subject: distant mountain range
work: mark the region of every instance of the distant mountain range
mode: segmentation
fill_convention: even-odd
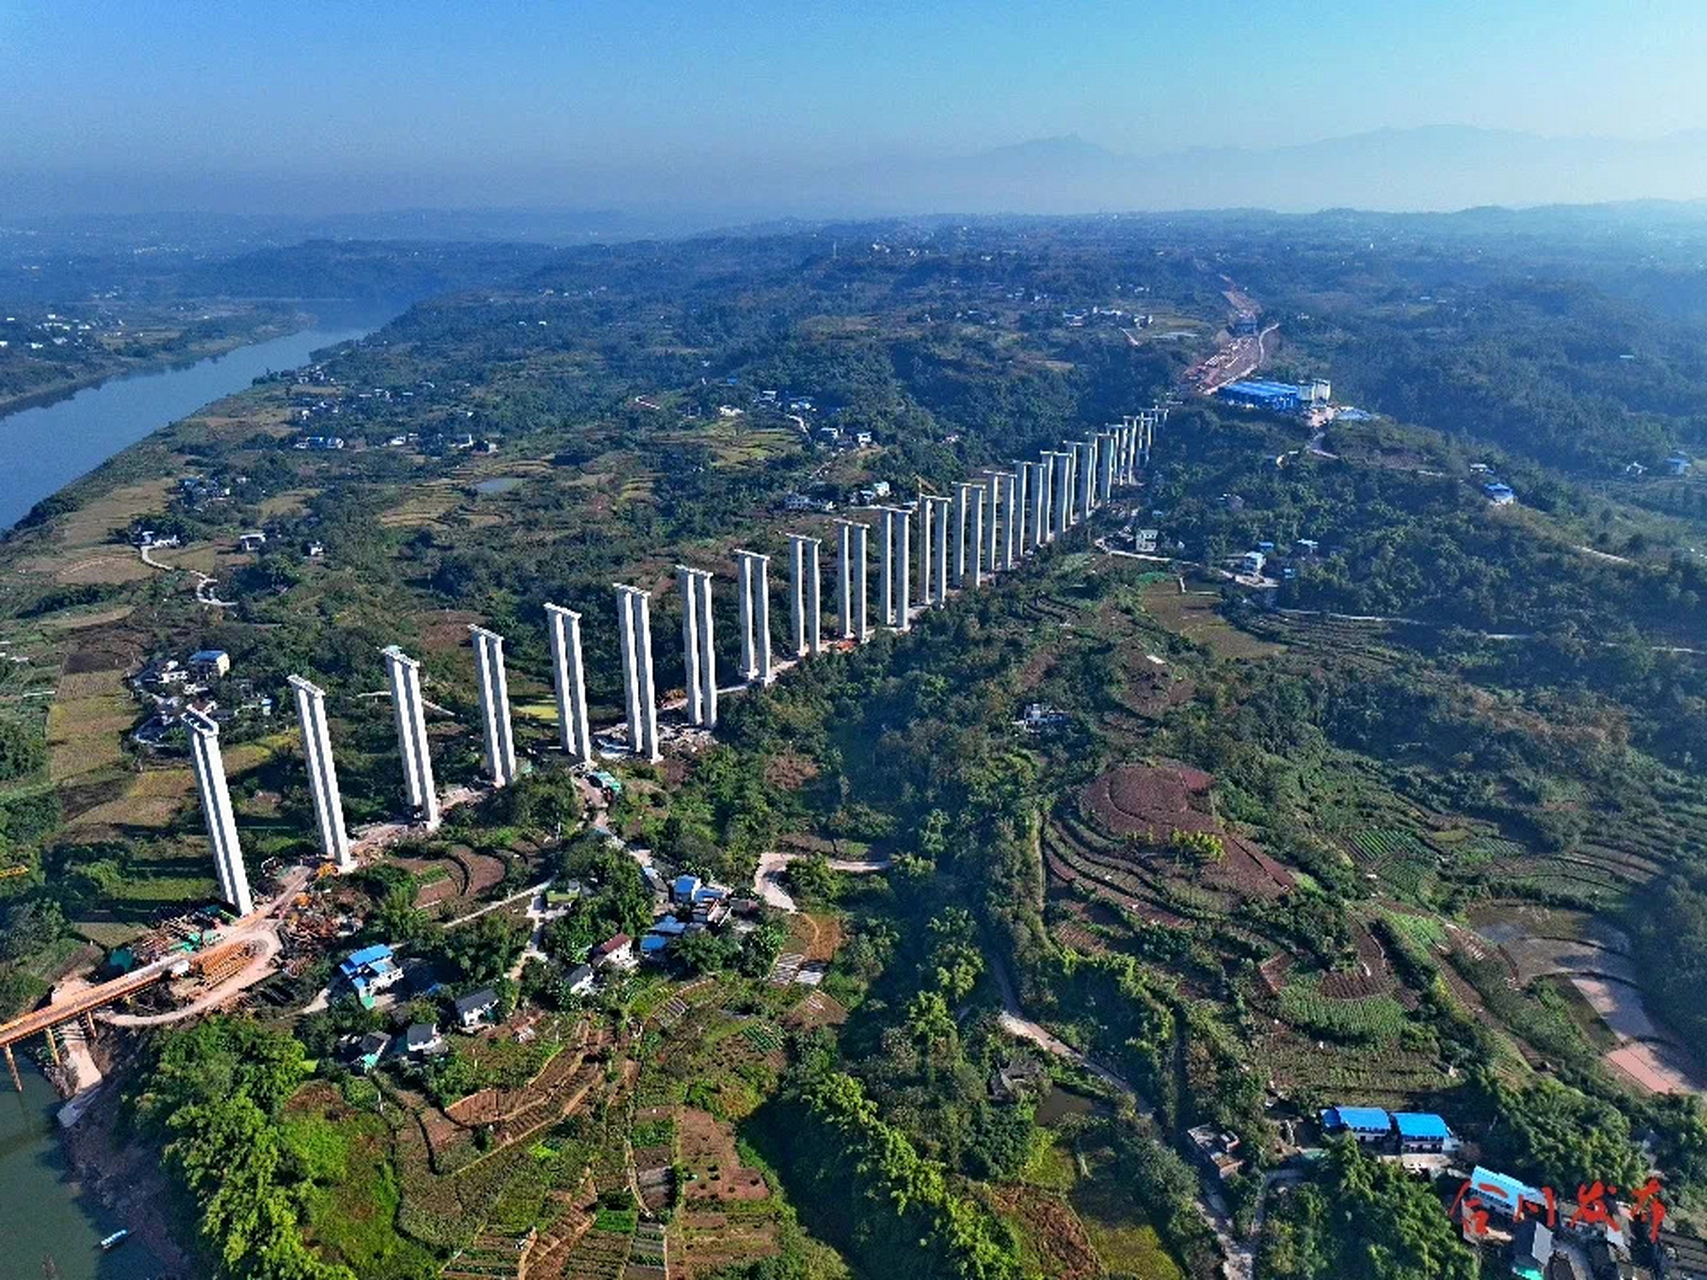
[[[407,172],[103,174],[0,173],[0,236],[29,219],[64,228],[69,211],[130,216],[129,235],[160,217],[145,210],[217,211],[234,219],[218,232],[267,242],[295,230],[335,237],[530,240],[557,243],[675,232],[785,218],[813,220],[936,214],[1067,214],[1204,210],[1439,212],[1494,206],[1517,208],[1614,202],[1707,200],[1707,129],[1642,140],[1537,135],[1454,125],[1367,132],[1282,148],[1199,148],[1146,156],[1120,154],[1073,135],[1033,140],[962,156],[905,156],[836,165],[707,157],[659,164],[629,155],[526,172],[485,171],[475,156],[466,168],[426,176]],[[184,226],[159,228],[181,244],[204,231],[192,216]]]
[[[1199,148],[1151,156],[1122,155],[1073,136],[1035,140],[950,160],[896,161],[838,174],[845,192],[879,192],[869,210],[1053,213],[1249,208],[1296,212],[1341,208],[1381,211],[1448,211],[1488,205],[1519,207],[1648,199],[1707,200],[1707,130],[1682,132],[1655,139],[1549,138],[1531,134],[1453,126],[1387,129],[1276,149]]]

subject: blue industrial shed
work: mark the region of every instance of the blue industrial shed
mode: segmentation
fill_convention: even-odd
[[[1393,1117],[1402,1140],[1445,1140],[1450,1137],[1449,1127],[1441,1116],[1430,1113],[1394,1113]]]
[[[1386,1110],[1379,1108],[1341,1106],[1324,1110],[1321,1114],[1323,1128],[1330,1132],[1348,1130],[1361,1138],[1386,1135],[1392,1132],[1392,1117]]]
[[[1267,380],[1241,380],[1229,384],[1221,389],[1219,395],[1228,402],[1275,412],[1292,412],[1299,409],[1302,393],[1300,386]]]

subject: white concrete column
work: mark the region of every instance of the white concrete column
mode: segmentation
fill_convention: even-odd
[[[987,488],[981,483],[970,486],[968,579],[971,589],[980,589],[984,579],[984,528],[987,518]]]
[[[740,673],[743,679],[750,682],[755,676],[757,669],[753,627],[753,613],[752,580],[754,572],[749,553],[737,551],[736,555],[738,570],[739,625],[741,630]]]
[[[1071,453],[1058,450],[1051,455],[1054,463],[1054,474],[1051,507],[1053,537],[1065,536],[1068,525],[1068,511],[1071,505]]]
[[[503,787],[516,779],[517,768],[502,646],[503,636],[482,627],[470,626],[476,662],[477,690],[484,737],[485,756],[489,777],[494,787]]]
[[[981,472],[984,478],[983,483],[987,490],[986,507],[986,521],[980,553],[986,570],[993,575],[999,567],[998,550],[998,536],[1000,524],[1000,473],[993,471]]]
[[[852,581],[853,525],[845,520],[838,520],[838,538],[837,614],[840,637],[845,640],[853,639],[855,635],[852,605]]]
[[[187,711],[183,717],[190,739],[192,763],[224,900],[232,906],[238,916],[246,916],[255,910],[240,847],[222,759],[218,744],[218,725],[200,712]]]
[[[951,557],[953,586],[958,590],[964,586],[966,574],[966,548],[970,485],[965,482],[956,485],[952,518],[952,532],[953,548]]]
[[[1063,442],[1068,456],[1067,520],[1069,528],[1075,527],[1080,521],[1086,476],[1083,464],[1083,442]]]
[[[1079,487],[1080,521],[1088,521],[1096,505],[1097,479],[1097,447],[1094,440],[1080,444],[1081,482]]]
[[[626,584],[614,584],[618,595],[619,622],[631,751],[654,763],[662,757],[658,745],[655,690],[650,625],[650,593]]]
[[[805,599],[807,622],[807,646],[810,653],[815,656],[823,653],[821,593],[820,539],[808,539],[806,557],[809,562],[807,567]]]
[[[741,566],[743,647],[743,679],[768,685],[773,680],[769,612],[768,577],[769,556],[739,549],[735,554]]]
[[[881,511],[880,530],[880,578],[879,613],[882,625],[890,627],[895,626],[895,576],[893,568],[894,554],[897,535],[893,510],[884,507]]]
[[[1047,503],[1047,490],[1048,468],[1046,463],[1030,462],[1025,464],[1030,474],[1030,504],[1026,516],[1030,523],[1029,540],[1033,551],[1044,542],[1044,513]]]
[[[690,723],[709,729],[715,727],[717,720],[717,699],[715,654],[713,646],[714,634],[711,611],[711,572],[678,565],[678,579],[683,611],[683,644],[686,697],[685,709]]]
[[[854,527],[854,549],[855,553],[852,592],[854,611],[854,638],[862,644],[869,639],[871,632],[868,616],[868,593],[867,589],[868,565],[868,550],[867,546],[869,525],[859,524]]]
[[[895,513],[897,524],[895,566],[897,575],[896,592],[896,628],[902,631],[910,631],[911,595],[911,522],[912,512],[907,508],[896,508]]]
[[[418,808],[425,802],[420,790],[420,773],[415,760],[416,742],[413,729],[413,716],[410,704],[409,685],[405,676],[406,664],[411,663],[395,645],[382,651],[387,663],[387,674],[404,777],[407,801],[411,808]]]
[[[918,583],[919,601],[922,608],[930,608],[934,600],[932,575],[934,560],[933,548],[934,504],[930,498],[921,494],[915,505],[920,524],[920,536],[918,542]]]
[[[933,551],[934,561],[934,601],[939,607],[947,605],[949,585],[949,542],[952,500],[945,496],[929,499],[934,510],[935,538]]]
[[[1017,459],[1012,462],[1012,474],[1016,477],[1017,489],[1015,501],[1015,553],[1022,558],[1026,551],[1028,531],[1026,525],[1027,502],[1029,495],[1029,467],[1022,461]]]
[[[1114,476],[1115,443],[1113,435],[1102,433],[1098,439],[1098,480],[1099,502],[1105,505],[1111,500]]]
[[[566,754],[582,763],[592,763],[594,755],[586,704],[584,668],[580,631],[581,615],[553,603],[545,603],[553,663],[554,687],[559,720],[561,746]]]
[[[630,602],[636,616],[635,631],[636,650],[639,661],[643,740],[642,744],[647,758],[655,763],[660,757],[656,715],[657,707],[650,623],[650,592],[640,591],[633,595]]]
[[[791,639],[789,647],[790,656],[797,660],[806,656],[805,585],[805,549],[801,535],[789,535],[789,586]]]
[[[1034,513],[1035,545],[1041,546],[1052,540],[1053,530],[1051,510],[1054,468],[1052,453],[1042,450],[1037,467],[1036,494],[1034,500]]]
[[[810,653],[821,652],[821,644],[815,640],[819,627],[818,539],[800,535],[790,535],[790,574],[792,646],[793,656],[800,659]]]
[[[381,651],[387,660],[400,748],[410,805],[420,813],[425,826],[430,830],[439,825],[439,808],[431,762],[430,746],[426,731],[424,702],[418,662],[408,657],[395,645]]]
[[[210,732],[217,741],[217,725],[194,712],[185,714],[184,720],[194,779],[209,841],[221,900],[230,903],[234,901],[235,893],[230,874],[228,855],[228,833],[224,810],[213,786],[215,770],[211,768],[203,738]]]
[[[718,693],[712,605],[712,574],[707,571],[695,571],[697,589],[696,612],[699,631],[697,644],[700,667],[701,713],[703,726],[709,730],[718,724]]]
[[[1010,471],[1002,477],[1002,568],[1019,568],[1019,477]]]
[[[341,872],[353,871],[355,866],[346,829],[329,737],[323,690],[300,676],[292,675],[287,678],[294,692],[302,738],[304,756],[323,854]]]
[[[689,724],[701,725],[705,723],[702,680],[704,667],[700,650],[699,592],[695,571],[684,565],[677,564],[677,578],[682,614],[682,633],[685,698],[684,708]]]

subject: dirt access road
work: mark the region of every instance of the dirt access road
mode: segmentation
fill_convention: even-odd
[[[805,855],[798,853],[772,850],[760,855],[753,882],[754,889],[768,905],[791,914],[798,912],[798,905],[783,885],[782,876],[789,864]],[[851,874],[863,874],[886,870],[891,864],[889,857],[870,861],[832,858],[827,861],[831,870]]]

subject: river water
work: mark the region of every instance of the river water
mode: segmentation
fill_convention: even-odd
[[[0,1067],[0,1274],[8,1280],[34,1280],[36,1276],[57,1275],[60,1280],[147,1280],[163,1273],[163,1267],[138,1238],[129,1239],[107,1254],[100,1251],[99,1240],[127,1224],[102,1209],[73,1179],[59,1140],[55,1115],[62,1102],[49,1082],[19,1053],[19,1065],[24,1094],[13,1092],[10,1079]]]
[[[179,368],[122,377],[76,392],[67,398],[0,417],[0,447],[7,462],[0,469],[0,532],[14,524],[35,504],[136,441],[218,399],[249,386],[255,376],[304,364],[313,350],[366,335],[402,310],[402,304],[330,304],[317,302],[300,304],[317,317],[310,329],[276,339],[256,343]]]

